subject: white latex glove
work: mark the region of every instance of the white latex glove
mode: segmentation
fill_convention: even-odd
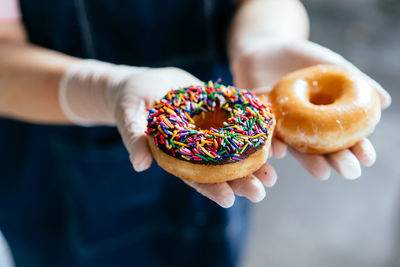
[[[338,54],[315,43],[305,40],[287,40],[272,38],[262,37],[262,35],[256,35],[237,46],[230,52],[231,68],[236,86],[248,88],[253,88],[257,94],[267,94],[271,88],[280,78],[289,73],[299,69],[319,64],[331,64],[344,67],[350,70],[358,72],[376,89],[380,97],[381,107],[383,109],[387,108],[391,102],[391,97],[378,83],[369,77],[348,61]],[[293,149],[288,149],[291,153],[311,175],[318,179],[324,180],[330,177],[330,165],[340,174],[344,177],[350,179],[354,179],[360,177],[361,173],[360,162],[366,166],[370,166],[376,161],[376,153],[369,139],[365,138],[351,148],[325,155],[321,155],[303,154]],[[275,138],[272,145],[275,157],[284,157],[287,148],[285,144]]]
[[[62,77],[59,88],[59,97],[62,110],[69,119],[76,124],[85,126],[100,125],[116,125],[128,150],[133,167],[138,172],[143,171],[149,168],[153,157],[147,145],[145,132],[147,121],[147,113],[146,108],[150,107],[156,100],[164,96],[169,89],[203,83],[192,75],[181,69],[171,67],[167,68],[142,68],[110,64],[93,60],[82,60],[73,64]],[[216,184],[201,184],[184,181],[202,194],[224,207],[229,207],[233,205],[235,198],[235,194],[246,197],[255,203],[261,200],[266,196],[264,186],[272,186],[276,180],[275,170],[266,162],[260,169],[253,174],[235,181]]]

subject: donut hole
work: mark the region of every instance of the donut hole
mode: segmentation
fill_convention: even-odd
[[[193,116],[193,121],[194,119],[195,123],[196,128],[205,129],[203,130],[208,130],[212,128],[217,129],[225,127],[223,124],[225,120],[226,121],[227,117],[226,112],[220,110],[216,110],[211,112],[205,112],[204,114],[204,118],[201,114]]]
[[[310,96],[310,102],[315,105],[328,105],[334,103],[336,99],[331,95],[322,93],[323,92],[319,92]]]
[[[311,104],[318,105],[328,105],[332,104],[338,100],[343,94],[344,90],[349,84],[349,80],[342,75],[333,73],[331,74],[323,73],[325,74],[314,78],[307,81],[309,88],[309,100]]]

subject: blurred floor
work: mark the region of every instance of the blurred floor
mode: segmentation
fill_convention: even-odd
[[[378,156],[376,164],[372,167],[362,169],[363,173],[361,179],[354,181],[343,180],[336,173],[326,182],[316,181],[290,156],[282,160],[271,160],[272,165],[276,168],[279,178],[275,187],[267,190],[267,199],[255,207],[250,245],[242,266],[247,267],[322,267],[337,267],[364,266],[362,267],[400,266],[399,226],[400,220],[400,110],[400,20],[400,1],[396,0],[377,1],[369,0],[307,0],[302,2],[307,6],[311,19],[311,39],[338,52],[382,84],[391,94],[393,99],[392,106],[383,113],[382,119],[376,130],[370,138],[375,146]]]

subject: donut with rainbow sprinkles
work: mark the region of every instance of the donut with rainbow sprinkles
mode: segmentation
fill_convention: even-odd
[[[263,96],[259,99],[251,90],[237,88],[233,86],[225,86],[217,82],[210,81],[201,85],[170,90],[165,96],[148,109],[147,127],[148,143],[156,161],[166,171],[180,178],[201,183],[216,183],[232,180],[249,175],[258,169],[266,161],[275,125],[275,120],[269,104],[263,103]]]

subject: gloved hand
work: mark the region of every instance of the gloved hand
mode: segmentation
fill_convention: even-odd
[[[267,94],[271,88],[280,78],[289,73],[299,69],[319,64],[331,64],[343,67],[353,71],[359,72],[368,82],[372,86],[376,89],[380,97],[381,107],[383,109],[387,108],[391,102],[391,97],[378,83],[369,77],[348,61],[338,54],[315,43],[305,40],[288,40],[276,38],[268,38],[259,34],[251,37],[239,44],[230,51],[231,68],[236,86],[246,88],[253,88],[257,94]],[[325,155],[313,155],[300,153],[293,149],[289,149],[292,155],[300,162],[303,167],[315,177],[322,180],[330,178],[330,165],[340,174],[346,178],[351,179],[358,178],[361,174],[360,162],[366,166],[370,166],[375,162],[376,154],[372,145],[368,139],[365,138],[351,148]],[[275,138],[272,145],[275,156],[279,157],[283,157],[286,151],[286,145]]]
[[[65,115],[76,124],[85,126],[100,125],[116,125],[122,137],[124,144],[128,150],[133,167],[138,172],[143,171],[149,168],[153,157],[147,145],[145,132],[147,122],[146,118],[147,114],[146,108],[150,107],[156,100],[164,96],[169,89],[203,83],[192,75],[181,69],[171,67],[167,68],[142,68],[110,64],[93,60],[81,60],[71,65],[60,81],[59,92],[60,104]],[[254,202],[262,200],[266,194],[263,184],[270,187],[276,182],[276,174],[274,170],[267,162],[260,169],[250,176],[230,182],[215,184],[201,184],[184,181],[189,185],[223,207],[229,207],[233,205],[235,198],[235,194],[246,197]]]

